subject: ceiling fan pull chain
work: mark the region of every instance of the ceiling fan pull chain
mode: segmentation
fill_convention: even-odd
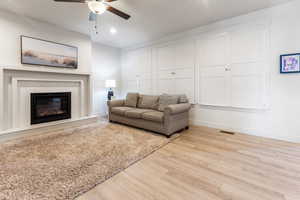
[[[97,36],[98,34],[98,17],[97,15],[95,22],[95,32]]]

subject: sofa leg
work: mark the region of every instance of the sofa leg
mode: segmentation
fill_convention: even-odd
[[[185,129],[184,128],[179,130],[175,133],[180,133],[184,131]]]
[[[171,138],[171,135],[168,135],[165,137],[170,138]]]
[[[184,129],[188,130],[189,128],[189,126],[188,126]]]

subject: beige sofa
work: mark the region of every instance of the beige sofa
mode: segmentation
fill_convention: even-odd
[[[182,130],[189,128],[189,111],[191,107],[191,104],[189,104],[185,95],[166,95],[166,94],[159,96],[144,95],[140,95],[137,93],[129,93],[125,100],[116,100],[108,101],[109,113],[109,118],[110,122],[116,122],[136,127],[141,128],[163,134],[169,137],[173,134]]]

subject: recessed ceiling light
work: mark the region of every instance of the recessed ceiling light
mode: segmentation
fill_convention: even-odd
[[[110,28],[110,33],[112,34],[116,34],[117,32],[117,30],[113,27]]]

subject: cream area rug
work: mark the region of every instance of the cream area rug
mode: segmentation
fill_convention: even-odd
[[[21,139],[15,140],[0,144],[0,200],[58,200],[73,199],[79,195],[87,191],[139,160],[150,154],[171,141],[165,137],[141,130],[117,124],[110,124],[106,122],[99,122],[99,123],[77,128],[67,129],[35,136],[26,137]]]

